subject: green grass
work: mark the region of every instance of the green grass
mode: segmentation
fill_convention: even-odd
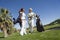
[[[51,28],[52,28],[60,26],[60,24],[57,24],[53,25],[49,25],[44,27],[45,30]]]
[[[7,37],[8,38],[1,38],[2,37],[3,37],[3,33],[0,33],[0,38],[0,40],[60,40],[60,30],[45,30],[47,29],[55,27],[60,26],[59,24],[55,24],[57,25],[53,25],[44,27],[45,31],[43,32],[39,32],[35,31],[31,34],[27,33],[29,34],[22,36],[18,34],[20,33],[14,33]]]
[[[53,30],[51,31],[39,32],[35,32],[31,34],[23,35],[25,36],[20,36],[19,33],[14,33],[8,37],[6,38],[0,38],[0,40],[60,40],[60,30]],[[1,37],[2,37],[1,33],[0,36]]]

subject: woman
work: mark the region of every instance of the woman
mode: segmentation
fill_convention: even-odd
[[[24,10],[25,9],[21,8],[20,13],[20,17],[21,19],[20,20],[22,21],[22,25],[20,33],[21,36],[25,35],[23,34],[27,34],[26,31],[26,16],[24,12]]]

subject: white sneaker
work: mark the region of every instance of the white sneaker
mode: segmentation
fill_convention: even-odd
[[[23,33],[20,33],[21,36],[23,36]]]

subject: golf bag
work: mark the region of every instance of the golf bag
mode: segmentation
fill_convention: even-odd
[[[40,19],[38,15],[36,15],[37,19],[36,18],[36,23],[37,31],[40,32],[44,31],[44,29]]]

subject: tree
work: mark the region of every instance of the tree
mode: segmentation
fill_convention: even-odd
[[[1,26],[0,27],[4,33],[6,37],[7,34],[10,34],[12,33],[13,26],[13,23],[11,19],[11,15],[10,17],[9,12],[7,9],[1,8],[0,11],[0,24]],[[3,25],[3,26],[2,27],[2,25]],[[6,31],[5,32],[5,30],[6,30]],[[6,32],[7,30],[7,33]]]

